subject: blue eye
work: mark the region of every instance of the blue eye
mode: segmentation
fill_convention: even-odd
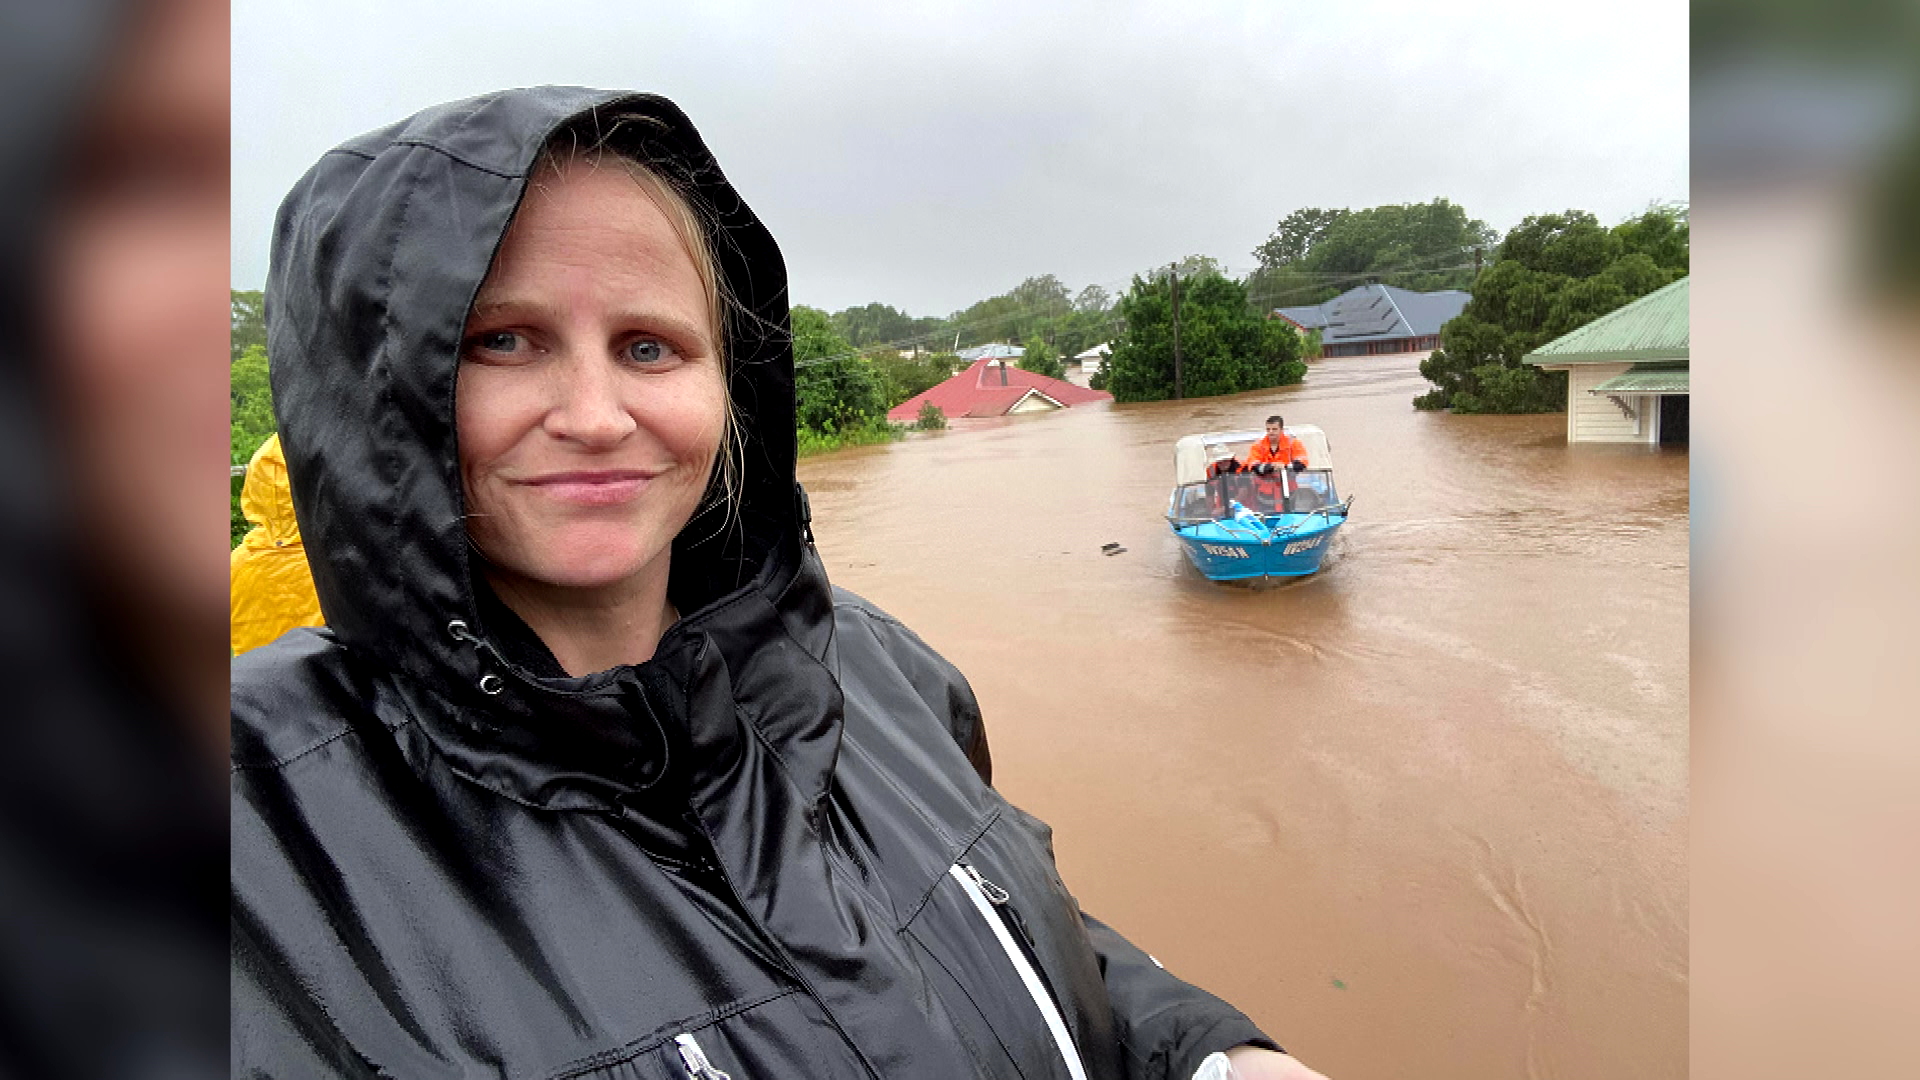
[[[511,332],[498,331],[478,334],[469,342],[472,346],[492,352],[513,352],[519,342],[519,336]]]
[[[669,348],[658,340],[644,339],[635,342],[627,347],[628,357],[636,363],[646,366],[656,366],[666,361],[672,354]]]

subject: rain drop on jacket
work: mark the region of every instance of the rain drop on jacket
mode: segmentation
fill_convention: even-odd
[[[980,712],[964,677],[897,621],[826,580],[795,478],[793,373],[784,265],[772,238],[726,181],[684,115],[661,98],[546,87],[504,92],[435,108],[332,150],[297,184],[279,213],[266,298],[276,406],[326,629],[297,631],[235,660],[232,693],[232,1070],[238,1076],[963,1080],[1187,1078],[1210,1052],[1267,1040],[1240,1012],[1173,976],[1078,906],[1057,874],[1048,829],[993,790]],[[705,210],[734,309],[727,323],[731,395],[750,418],[740,521],[698,515],[675,541],[669,595],[683,616],[648,663],[572,678],[475,575],[466,539],[454,437],[453,393],[462,321],[548,134],[588,110],[637,115],[622,131]]]

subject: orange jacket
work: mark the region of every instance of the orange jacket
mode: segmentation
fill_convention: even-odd
[[[1269,437],[1264,436],[1255,443],[1248,453],[1246,464],[1252,465],[1266,463],[1285,465],[1297,460],[1304,463],[1308,461],[1308,455],[1303,443],[1299,439],[1283,433],[1280,437],[1280,447],[1278,451],[1271,450]]]

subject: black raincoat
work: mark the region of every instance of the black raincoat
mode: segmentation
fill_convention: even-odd
[[[1082,912],[1056,875],[1048,829],[992,790],[979,710],[964,677],[902,625],[826,581],[794,478],[793,376],[784,267],[774,240],[730,187],[682,113],[660,98],[551,88],[505,92],[436,108],[329,152],[287,197],[277,222],[267,300],[276,405],[327,629],[301,630],[235,660],[232,699],[232,1071],[243,1076],[847,1078],[1187,1078],[1209,1052],[1266,1040],[1239,1011],[1165,973],[1151,958]],[[463,320],[547,137],[586,112],[639,114],[621,135],[704,206],[724,278],[739,304],[727,323],[731,393],[751,419],[741,521],[697,516],[674,546],[670,595],[683,616],[646,664],[572,678],[475,575],[463,526],[452,404]]]

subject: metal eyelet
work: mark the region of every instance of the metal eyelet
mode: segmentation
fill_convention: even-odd
[[[449,622],[446,627],[447,633],[456,640],[465,641],[470,637],[468,625],[464,620],[454,619]]]
[[[491,696],[500,694],[504,688],[504,681],[498,674],[488,673],[482,676],[478,683],[479,689],[484,693]]]

